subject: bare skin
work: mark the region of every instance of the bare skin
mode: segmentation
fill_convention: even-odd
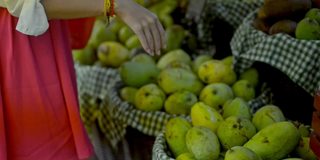
[[[131,0],[115,0],[116,5],[115,10],[115,14],[127,24],[136,34],[138,36],[141,43],[146,52],[147,52],[151,55],[160,55],[160,50],[165,47],[165,32],[156,15],[155,15],[143,7]],[[103,15],[103,8],[104,0],[67,0],[69,1],[61,0],[42,0],[47,15],[49,19],[68,19],[88,17],[99,16]]]

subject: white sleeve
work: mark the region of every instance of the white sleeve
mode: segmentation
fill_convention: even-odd
[[[16,28],[16,30],[17,30],[27,35],[30,35],[37,36],[42,34],[48,29],[49,25],[45,10],[43,6],[40,2],[40,0],[4,0],[6,7],[10,14],[14,16],[19,18]]]

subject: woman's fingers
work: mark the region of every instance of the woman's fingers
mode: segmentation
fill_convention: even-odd
[[[166,48],[166,42],[165,31],[163,27],[160,22],[161,21],[157,21],[156,24],[158,30],[160,35],[160,41],[159,41],[161,44],[161,48],[164,49]]]
[[[144,34],[146,37],[148,47],[149,48],[145,50],[152,55],[153,55],[156,53],[154,52],[155,48],[154,41],[151,28],[150,29],[150,25],[149,23],[145,23],[145,22],[141,25],[143,25],[143,30]]]
[[[154,18],[153,21],[150,26],[150,29],[152,34],[153,40],[152,40],[154,48],[154,50],[153,48],[155,54],[159,55],[161,54],[161,50],[160,52],[162,45],[162,38],[161,33],[157,26],[157,21],[158,21],[156,17],[155,16],[155,20]]]
[[[135,32],[139,39],[141,44],[145,51],[152,55],[153,54],[149,52],[150,48],[148,44],[147,38],[143,30],[143,29],[142,25],[138,25],[135,27],[133,27],[134,32]]]

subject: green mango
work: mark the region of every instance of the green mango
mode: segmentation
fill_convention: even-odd
[[[309,145],[310,139],[309,137],[301,137],[301,138],[298,145],[297,146],[295,150],[295,151],[299,156],[300,157],[306,160],[317,160],[317,156],[314,154]]]
[[[298,128],[299,131],[301,136],[304,137],[309,137],[310,135],[311,129],[310,131],[311,126],[307,126],[307,125],[300,124]]]
[[[139,39],[138,36],[134,35],[132,36],[128,39],[127,40],[125,43],[125,46],[130,50],[137,48],[141,48],[141,44]]]
[[[234,98],[234,97],[231,87],[223,83],[213,83],[206,86],[202,89],[199,97],[200,101],[201,101],[213,108],[217,110],[220,110],[225,102]]]
[[[320,25],[317,21],[317,20],[306,17],[298,23],[295,33],[296,38],[302,40],[319,40],[320,38]]]
[[[224,149],[229,149],[235,146],[240,146],[247,142],[248,140],[256,134],[256,129],[250,120],[243,118],[232,116],[226,119],[220,124],[217,131],[217,135]]]
[[[247,80],[250,83],[255,87],[256,87],[259,81],[259,74],[257,70],[258,69],[252,68],[250,68],[241,73],[239,79],[243,80]]]
[[[235,146],[233,147],[227,151],[226,156],[225,154],[225,159],[223,160],[262,160],[258,155],[251,150],[245,147],[239,146]]]
[[[192,106],[191,110],[191,114],[190,114],[192,121],[193,126],[202,126],[208,128],[214,132],[216,132],[219,126],[223,120],[222,116],[220,115],[218,111],[207,105],[202,102],[198,102]]]
[[[166,29],[166,49],[167,53],[169,51],[175,50],[181,48],[182,43],[186,36],[186,32],[182,26],[176,24],[171,26]]]
[[[137,88],[131,87],[126,86],[126,87],[121,88],[120,92],[120,96],[123,100],[128,102],[129,103],[134,104],[135,98],[135,96],[138,90]]]
[[[88,45],[89,44],[95,49],[97,49],[100,44],[106,41],[115,41],[117,40],[117,36],[116,33],[112,32],[111,28],[107,28],[105,22],[104,22],[100,20],[96,20],[93,27],[92,32],[88,41]]]
[[[96,53],[92,47],[88,46],[84,47],[86,48],[80,49],[72,50],[72,56],[74,61],[80,63],[78,64],[87,65],[92,65],[96,62],[97,58],[97,57]]]
[[[234,57],[233,56],[229,56],[222,59],[222,61],[223,63],[229,66],[233,66]]]
[[[249,101],[255,98],[255,89],[254,87],[249,81],[245,80],[240,80],[236,81],[232,86],[232,89],[235,96],[238,97],[239,97],[245,100],[245,101]]]
[[[144,63],[148,63],[151,64],[156,65],[155,61],[151,56],[147,54],[141,53],[142,54],[138,54],[132,57],[131,61],[134,62]]]
[[[231,116],[235,116],[249,119],[250,121],[252,117],[248,103],[241,98],[237,97],[232,100],[228,100],[228,101],[224,103],[223,108],[223,117],[226,118]]]
[[[124,26],[119,30],[118,35],[118,37],[119,41],[123,44],[127,43],[126,42],[130,37],[135,35],[135,34],[128,26]]]
[[[195,158],[191,153],[187,152],[182,154],[181,154],[175,159],[178,160],[197,160]]]
[[[257,111],[253,116],[253,117],[252,121],[255,126],[258,129],[256,130],[261,130],[266,127],[274,123],[281,122],[281,121],[285,121],[285,118],[282,112],[277,106],[271,105],[267,105],[257,110]]]
[[[159,17],[159,19],[164,28],[167,29],[173,26],[174,24],[174,20],[170,15],[166,14],[161,14]]]
[[[306,13],[305,17],[307,17],[311,19],[315,19],[319,24],[320,22],[320,9],[318,8],[313,8],[311,9]]]
[[[236,74],[230,66],[226,64],[219,60],[210,60],[201,64],[198,70],[198,75],[200,79],[204,82],[209,84],[212,83],[225,83],[229,85],[233,84],[236,80]]]
[[[166,99],[165,104],[165,110],[167,113],[174,114],[181,114],[188,115],[190,112],[191,108],[197,101],[198,100],[196,95],[194,93],[187,91],[179,91],[172,94]]]
[[[212,57],[209,55],[200,55],[196,57],[192,63],[192,68],[195,73],[198,73],[198,70],[201,64],[207,61],[212,60]]]
[[[135,98],[135,104],[136,108],[137,108],[144,111],[158,111],[162,109],[163,107],[166,96],[164,92],[155,84],[151,84],[153,83],[142,86],[136,93]]]
[[[192,127],[190,123],[186,120],[180,117],[175,117],[177,118],[171,118],[167,123],[165,127],[165,134],[166,142],[167,142],[170,149],[174,155],[176,157],[177,157],[182,154],[188,152],[188,151],[185,138],[188,131]]]
[[[121,44],[116,42],[104,42],[98,46],[98,58],[101,62],[107,66],[113,67],[117,68],[118,67],[123,63],[129,60],[130,56],[130,52]]]
[[[292,151],[293,151],[297,144],[299,143],[300,135],[296,127],[290,122],[279,122],[270,125],[266,127],[261,130],[248,141],[244,146],[250,149],[258,155],[264,160],[275,160],[284,158]]]
[[[193,72],[180,68],[169,68],[161,71],[158,77],[158,83],[161,88],[168,94],[183,90],[186,90],[191,92],[195,94],[198,94],[201,90],[203,88],[203,84],[201,82]]]
[[[117,35],[121,28],[125,26],[125,23],[121,22],[123,21],[121,20],[117,17],[116,17],[112,19],[110,23],[107,27],[108,28],[114,33]]]
[[[181,62],[185,63],[189,65],[191,64],[191,59],[189,55],[184,51],[180,49],[176,49],[178,50],[174,50],[167,53],[160,58],[157,63],[157,67],[160,69],[164,69],[170,64],[174,62]]]
[[[186,135],[186,144],[188,149],[194,156],[197,160],[211,160],[218,159],[220,151],[220,146],[219,141],[215,133],[213,132],[209,129],[204,127],[198,127],[200,126],[196,127],[190,128]]]
[[[153,64],[148,63],[130,62],[124,62],[126,63],[122,64],[119,70],[121,78],[124,84],[128,86],[136,87],[140,87],[149,83],[156,82],[156,80],[160,72],[160,70]]]
[[[184,62],[178,61],[174,61],[172,62],[165,67],[168,68],[180,68],[185,69],[189,71],[192,71],[190,65]]]

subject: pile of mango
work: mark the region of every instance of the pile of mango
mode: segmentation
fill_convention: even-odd
[[[124,86],[120,90],[120,95],[122,99],[133,105],[138,109],[145,111],[164,111],[170,114],[181,115],[189,115],[192,106],[198,102],[202,102],[217,110],[222,109],[226,103],[241,103],[240,107],[244,106],[247,110],[245,114],[249,114],[249,108],[246,102],[256,98],[256,92],[255,87],[258,83],[259,76],[256,69],[251,68],[242,73],[241,75],[237,76],[232,67],[233,59],[232,55],[221,60],[214,59],[208,55],[197,55],[193,59],[183,49],[176,49],[168,52],[156,60],[148,55],[143,53],[135,56],[128,62],[123,63],[120,68],[120,75]]]
[[[316,160],[317,158],[309,146],[310,126],[304,125],[300,123],[286,120],[282,112],[277,106],[271,105],[267,105],[261,108],[253,115],[247,113],[246,109],[234,100],[225,106],[221,114],[214,108],[201,102],[194,104],[191,110],[191,121],[178,117],[170,119],[166,125],[165,132],[165,138],[172,155],[178,160]]]
[[[262,31],[271,35],[279,33],[284,33],[292,36],[298,39],[305,40],[320,40],[320,9],[316,7],[318,6],[316,1],[314,2],[311,0],[264,0],[263,6],[259,9],[258,14],[253,23],[254,27]]]
[[[104,67],[118,68],[123,63],[131,59],[133,55],[131,51],[142,47],[138,38],[129,26],[128,26],[115,16],[109,23],[104,17],[97,17],[93,27],[91,35],[85,48],[81,49],[73,50],[73,57],[75,62],[84,65],[96,65]],[[195,37],[178,22],[178,20],[174,21],[173,12],[179,9],[187,7],[188,1],[186,0],[181,0],[175,1],[169,0],[155,1],[135,0],[140,4],[146,7],[155,14],[156,14],[164,27],[166,31],[167,43],[167,49],[163,50],[163,52],[167,52],[171,50],[177,49],[185,43],[190,48],[196,49]]]

